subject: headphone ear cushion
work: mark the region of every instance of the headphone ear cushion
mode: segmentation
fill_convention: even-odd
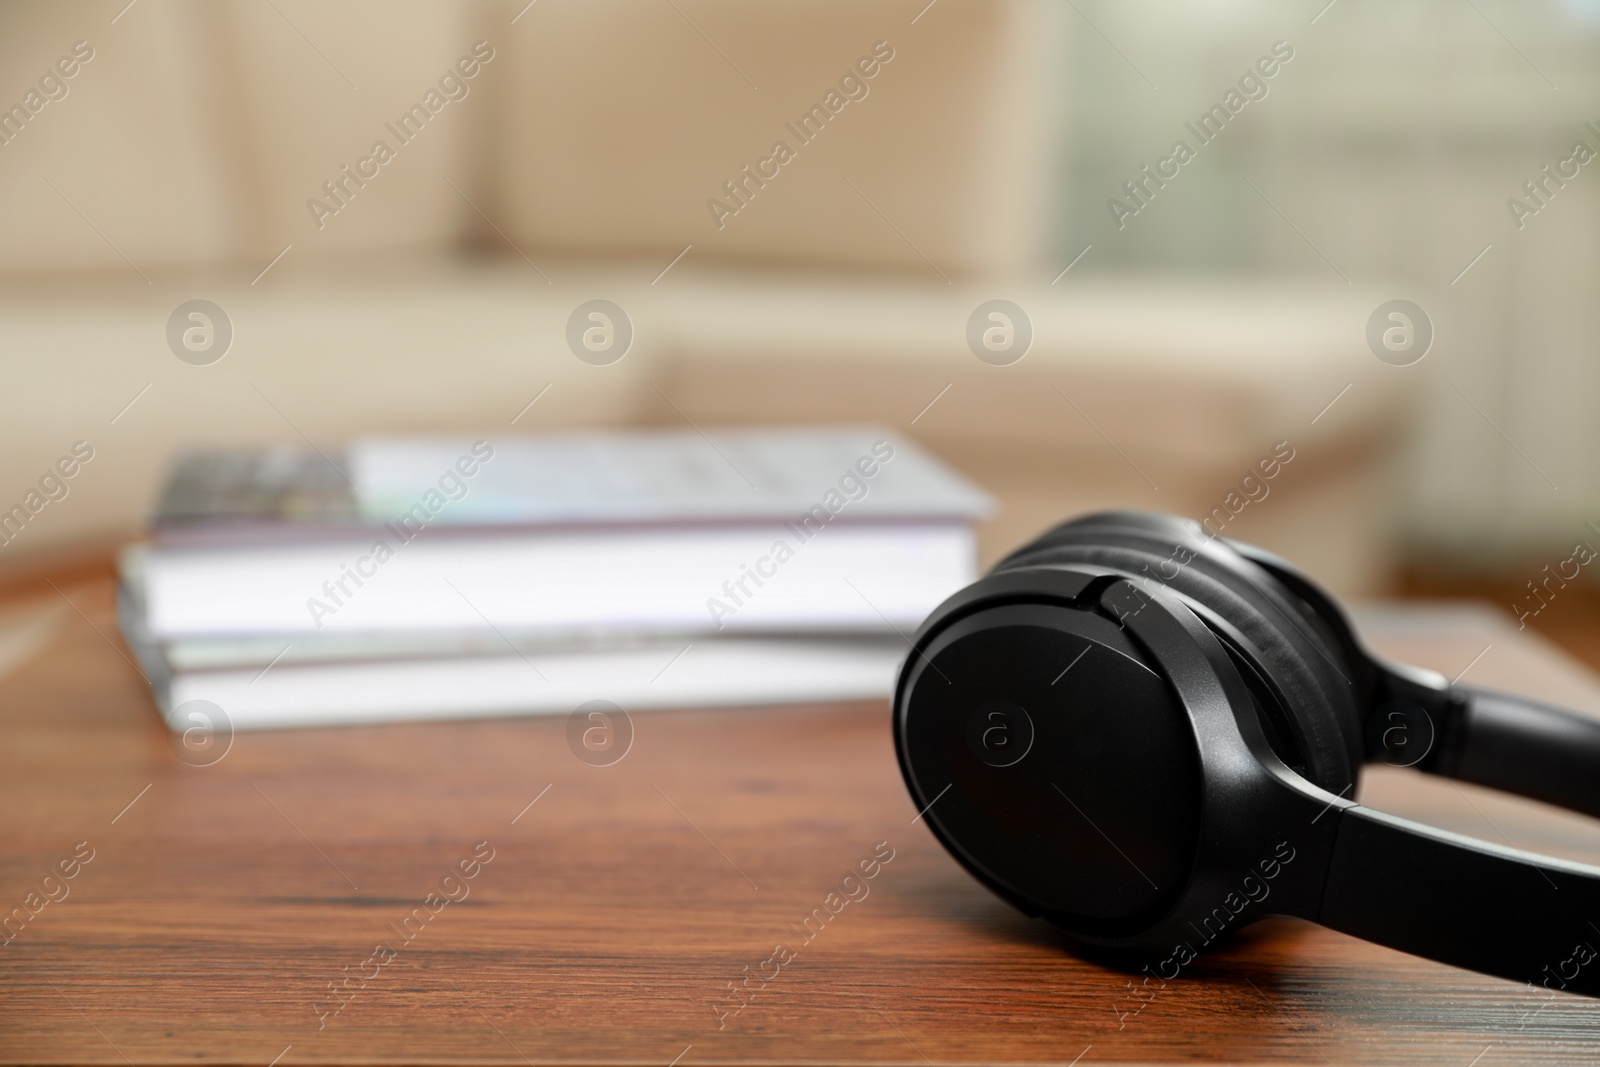
[[[1080,563],[1107,567],[1156,582],[1200,604],[1236,628],[1259,655],[1260,665],[1282,695],[1302,739],[1308,780],[1332,793],[1352,792],[1365,747],[1348,664],[1341,664],[1342,654],[1324,639],[1291,599],[1274,589],[1272,576],[1185,520],[1134,513],[1093,516],[1058,527],[1001,562],[996,571],[1052,563]]]

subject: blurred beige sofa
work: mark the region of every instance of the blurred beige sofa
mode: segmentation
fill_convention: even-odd
[[[172,451],[198,442],[333,441],[364,432],[468,429],[491,434],[598,425],[867,421],[913,436],[994,492],[1002,509],[981,533],[986,562],[1070,512],[1114,505],[1227,516],[1226,531],[1293,555],[1346,592],[1380,589],[1388,571],[1386,442],[1405,429],[1410,399],[1363,345],[1365,317],[1379,299],[1346,286],[1224,282],[1203,286],[1107,280],[1050,251],[1050,55],[1037,4],[1004,0],[958,4],[650,2],[275,5],[142,2],[89,8],[20,4],[0,9],[0,70],[46,73],[81,40],[94,55],[0,147],[0,198],[8,240],[0,244],[0,355],[10,387],[0,433],[0,503],[10,504],[75,440],[92,441],[96,459],[0,555],[0,567],[135,533]],[[622,306],[636,330],[627,357],[605,367],[582,362],[566,347],[567,320],[579,303],[601,296]],[[180,303],[200,297],[221,305],[235,329],[229,354],[209,367],[183,363],[167,348],[166,319]],[[994,297],[1022,306],[1035,334],[1026,357],[1003,367],[980,361],[967,344],[968,317]],[[1283,441],[1295,458],[1242,508],[1240,482]],[[794,157],[754,182],[780,140]],[[394,158],[368,164],[380,139]]]

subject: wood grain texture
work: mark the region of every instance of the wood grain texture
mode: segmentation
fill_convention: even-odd
[[[0,1062],[19,1063],[407,1064],[704,1063],[1286,1062],[1303,1063],[1593,1063],[1600,1054],[1600,1004],[1562,995],[1544,1003],[1525,987],[1433,964],[1294,921],[1263,922],[1188,968],[1133,1015],[1127,976],[1077,957],[1052,929],[1013,912],[959,871],[919,822],[897,774],[884,705],[751,711],[639,713],[630,753],[612,767],[588,767],[568,749],[563,718],[243,734],[216,766],[196,768],[175,759],[140,678],[115,645],[108,585],[67,589],[77,607],[48,650],[0,682],[0,915],[22,904],[49,870],[87,840],[95,857],[0,950]],[[1363,795],[1491,839],[1500,830],[1523,846],[1600,859],[1600,826],[1524,802],[1389,770],[1369,776]],[[1583,675],[1509,630],[1472,669],[1475,680],[1588,702],[1598,694]],[[880,841],[895,851],[861,900],[849,903],[808,942],[795,928]],[[1483,634],[1428,632],[1392,637],[1392,648],[1454,674],[1484,646]],[[781,942],[796,954],[740,1014],[718,1020],[730,984],[759,969]],[[339,1014],[318,1019],[333,981],[373,972]],[[453,890],[440,880],[486,840],[494,858]],[[420,906],[429,919],[408,944],[394,929]],[[380,942],[397,951],[382,967],[367,962]],[[467,893],[433,914],[426,899]]]

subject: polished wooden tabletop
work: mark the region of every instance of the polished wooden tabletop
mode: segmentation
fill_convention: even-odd
[[[563,717],[240,734],[210,767],[179,760],[114,629],[109,584],[91,581],[0,621],[0,910],[14,916],[0,943],[0,1062],[314,1064],[1237,1062],[1501,1064],[1600,1060],[1600,1003],[1459,971],[1290,920],[1257,924],[1156,992],[1136,998],[1125,975],[1079,958],[1051,928],[1015,913],[961,872],[917,819],[895,765],[884,704],[766,710],[639,713],[627,755],[605,767],[575,757]],[[1600,710],[1600,687],[1551,647],[1483,615],[1373,618],[1373,643],[1442,671]],[[1362,784],[1366,801],[1518,847],[1600,860],[1600,825],[1529,803],[1381,767]]]

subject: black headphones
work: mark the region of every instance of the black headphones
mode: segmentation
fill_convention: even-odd
[[[1520,981],[1600,996],[1600,869],[1455,835],[1361,806],[1352,800],[1362,763],[1381,759],[1600,816],[1600,722],[1525,699],[1449,684],[1435,673],[1380,661],[1363,649],[1334,600],[1291,566],[1259,549],[1214,538],[1193,521],[1133,511],[1080,517],[1041,536],[937,608],[922,626],[899,675],[893,708],[896,754],[914,802],[942,844],[981,882],[1026,913],[1045,917],[1088,946],[1131,952],[1167,979],[1218,937],[1270,914],[1292,915],[1410,953]]]

